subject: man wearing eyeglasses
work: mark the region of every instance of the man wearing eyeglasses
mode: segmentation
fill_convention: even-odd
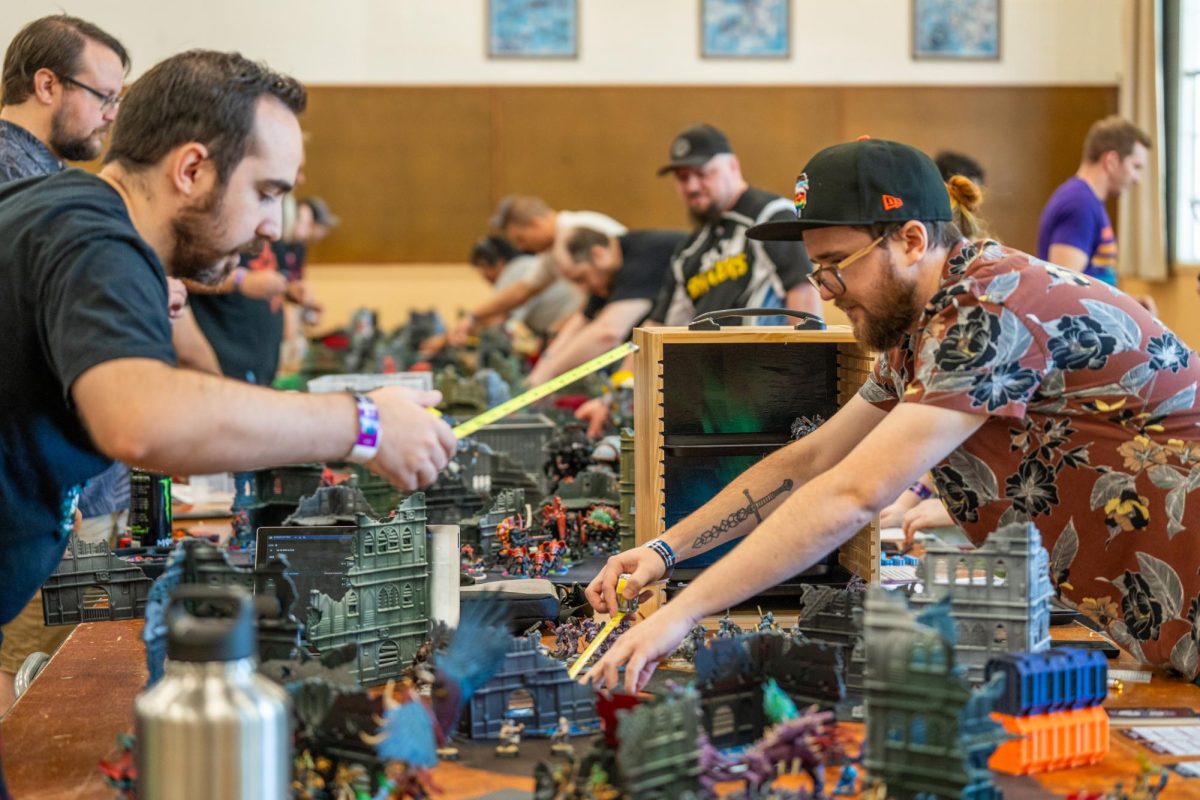
[[[36,20],[20,30],[5,53],[0,118],[0,182],[61,170],[64,161],[90,161],[100,154],[106,134],[116,117],[125,74],[129,67],[129,55],[118,40],[90,22],[64,15],[55,15]]]
[[[881,354],[858,394],[817,430],[749,468],[706,505],[647,545],[612,557],[587,590],[589,601],[602,612],[615,608],[617,576],[627,572],[626,598],[664,576],[673,564],[742,535],[747,538],[671,601],[623,636],[585,678],[599,685],[636,689],[701,619],[793,576],[848,540],[901,491],[931,469],[948,510],[977,545],[1002,525],[1033,523],[1050,553],[1049,576],[1062,596],[1105,627],[1116,642],[1145,663],[1173,667],[1192,680],[1197,676],[1200,599],[1200,457],[1199,358],[1134,299],[1098,281],[986,240],[972,241],[979,190],[959,175],[945,185],[932,159],[906,144],[868,139],[827,148],[810,159],[796,186],[796,219],[753,227],[748,234],[761,240],[803,240],[815,266],[811,281],[850,317],[858,340]],[[747,497],[776,499],[745,514]]]
[[[90,22],[65,15],[53,15],[30,22],[14,38],[6,52],[0,82],[0,186],[21,179],[61,172],[69,161],[88,161],[98,157],[118,111],[123,80],[130,64],[128,53],[117,39]],[[44,626],[40,598],[35,596],[18,617],[0,631],[0,715],[13,701],[14,676],[31,652],[53,653],[73,628]],[[124,530],[129,504],[128,468],[119,462],[89,481],[78,502],[83,521],[79,536],[89,540],[112,540]],[[184,304],[188,293],[180,281],[169,279],[169,307],[173,322],[172,338],[181,364],[205,371],[218,373],[216,358]]]

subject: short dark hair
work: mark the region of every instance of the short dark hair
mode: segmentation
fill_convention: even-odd
[[[592,258],[592,248],[596,246],[606,247],[611,243],[611,238],[608,234],[589,228],[581,227],[571,231],[566,240],[566,249],[574,263],[590,263]]]
[[[940,151],[935,158],[935,162],[944,181],[948,181],[955,175],[961,175],[970,179],[977,184],[985,183],[985,172],[981,165],[974,159],[964,154],[952,151]]]
[[[516,248],[504,238],[497,236],[487,236],[476,241],[472,248],[469,259],[471,264],[485,263],[490,266],[503,262],[508,262],[518,255]]]
[[[0,83],[0,105],[16,105],[24,102],[34,92],[34,77],[39,69],[48,69],[60,77],[72,77],[80,71],[82,54],[88,39],[93,40],[113,51],[119,58],[125,71],[130,68],[130,60],[126,50],[117,39],[91,22],[63,14],[43,17],[28,24],[17,33],[6,51]]]
[[[133,84],[124,98],[104,163],[116,162],[134,171],[156,164],[174,148],[188,142],[199,142],[208,148],[220,179],[223,183],[245,156],[251,144],[257,101],[264,96],[273,96],[297,115],[305,110],[307,99],[306,91],[298,81],[235,53],[193,50],[169,58],[154,66]]]
[[[1083,150],[1083,158],[1086,163],[1097,163],[1106,152],[1115,151],[1122,160],[1133,152],[1135,144],[1139,143],[1148,149],[1153,145],[1149,135],[1132,123],[1118,115],[1111,115],[1092,124],[1085,139]]]

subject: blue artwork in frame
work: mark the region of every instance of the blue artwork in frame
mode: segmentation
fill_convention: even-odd
[[[578,13],[577,0],[488,0],[488,56],[494,58],[576,58],[578,53]]]
[[[701,56],[707,58],[788,58],[790,54],[791,0],[700,0]]]
[[[1000,0],[913,0],[913,59],[927,59],[1000,60]]]

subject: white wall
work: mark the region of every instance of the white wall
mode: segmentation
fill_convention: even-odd
[[[239,50],[311,83],[460,84],[866,84],[1113,85],[1119,78],[1122,0],[1002,0],[1001,62],[913,62],[910,57],[910,0],[793,0],[792,59],[760,62],[699,59],[698,0],[580,0],[580,58],[572,61],[492,61],[485,58],[485,0],[208,0],[202,3],[173,0],[4,0],[0,5],[0,46],[4,46],[21,26],[35,17],[65,10],[94,21],[121,39],[134,56],[134,76],[165,56],[192,47]]]

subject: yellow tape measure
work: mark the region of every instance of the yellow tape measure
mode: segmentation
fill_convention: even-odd
[[[575,679],[589,661],[600,646],[628,614],[636,611],[638,604],[638,597],[628,601],[622,596],[626,585],[627,576],[621,575],[618,580],[615,590],[617,601],[617,611],[610,618],[568,670],[568,678]]]
[[[620,360],[637,350],[637,346],[632,343],[625,343],[593,359],[470,419],[453,428],[453,432],[457,438],[467,437],[487,426],[494,423],[544,397],[602,368]]]

